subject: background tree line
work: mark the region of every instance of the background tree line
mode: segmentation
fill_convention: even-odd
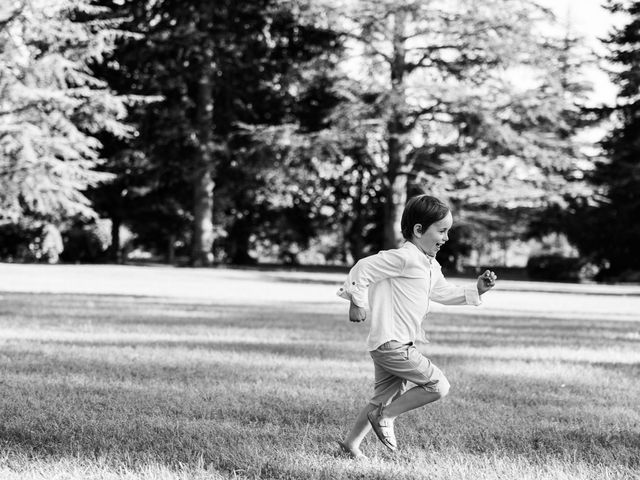
[[[163,256],[168,263],[186,257],[193,266],[222,262],[245,264],[268,259],[282,262],[347,263],[372,252],[399,244],[399,215],[407,196],[426,191],[449,200],[459,221],[442,260],[453,264],[483,243],[563,232],[579,250],[583,261],[591,261],[609,276],[640,269],[640,258],[632,251],[640,236],[638,188],[638,29],[640,2],[609,2],[609,9],[629,14],[629,23],[607,39],[621,92],[616,107],[591,108],[586,102],[589,88],[582,68],[594,59],[571,29],[558,24],[550,11],[529,0],[505,0],[437,2],[427,0],[397,1],[310,2],[290,0],[215,1],[35,0],[13,3],[0,11],[0,257],[17,260],[123,261],[127,249],[137,248]],[[577,140],[581,130],[605,119],[613,124],[599,154],[594,154]]]

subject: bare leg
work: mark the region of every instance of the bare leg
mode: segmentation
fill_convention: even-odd
[[[393,421],[396,417],[404,413],[441,399],[443,397],[447,394],[448,389],[438,393],[426,391],[423,387],[416,386],[397,398],[382,410],[380,418],[384,420],[388,419]]]
[[[372,404],[367,404],[360,412],[356,418],[351,430],[344,441],[345,446],[355,452],[360,452],[359,447],[362,441],[371,428],[370,424],[367,417],[368,412],[377,408],[377,406]]]

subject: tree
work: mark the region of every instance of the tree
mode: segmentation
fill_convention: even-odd
[[[53,3],[39,0],[15,4],[0,24],[0,222],[41,222],[59,225],[63,220],[78,216],[88,218],[97,216],[84,193],[87,187],[110,179],[111,175],[98,171],[102,161],[99,155],[100,143],[95,136],[103,129],[120,138],[131,134],[131,128],[124,123],[126,98],[114,94],[105,83],[91,75],[88,65],[110,50],[117,31],[106,23],[95,35],[89,24],[73,20],[74,12],[96,12],[95,8],[83,1],[61,0]]]
[[[309,125],[321,118],[314,114],[319,108],[306,105],[307,82],[316,75],[308,64],[334,47],[335,35],[304,20],[293,2],[266,0],[255,2],[197,2],[185,7],[183,3],[165,0],[160,2],[125,2],[119,10],[131,13],[132,21],[126,26],[140,35],[120,46],[109,62],[119,68],[108,80],[121,92],[160,95],[163,100],[132,111],[134,121],[139,124],[140,135],[130,147],[144,155],[113,155],[112,171],[123,173],[138,169],[126,167],[128,160],[141,167],[140,184],[126,186],[119,180],[120,192],[100,190],[114,201],[101,203],[118,206],[125,198],[136,198],[136,203],[127,207],[132,228],[148,246],[154,246],[152,231],[160,238],[177,237],[192,244],[192,264],[204,264],[210,260],[213,237],[217,259],[248,263],[249,238],[278,217],[277,223],[290,227],[298,220],[288,219],[289,210],[268,211],[269,203],[256,203],[255,198],[261,196],[267,170],[277,168],[271,150],[248,136],[246,125],[272,126],[303,118]],[[183,235],[185,222],[191,226],[192,233]],[[142,221],[144,212],[152,217]],[[126,197],[119,194],[126,190]]]
[[[237,263],[251,263],[256,261],[247,253],[251,244],[271,244],[279,261],[297,263],[297,251],[303,250],[312,238],[317,236],[320,217],[317,207],[324,199],[313,159],[305,155],[287,157],[286,151],[291,150],[288,139],[279,146],[276,139],[267,132],[282,130],[287,137],[291,126],[295,124],[300,131],[309,136],[326,126],[326,118],[334,104],[331,73],[335,67],[335,58],[341,47],[334,32],[289,6],[270,11],[269,25],[271,45],[262,49],[261,70],[257,76],[250,64],[236,68],[247,81],[242,92],[236,92],[236,115],[242,119],[231,131],[228,144],[229,158],[221,166],[220,177],[226,179],[219,191],[226,205],[223,218],[218,217],[227,234],[219,244],[223,245],[230,261]],[[268,89],[259,86],[265,81],[273,86]]]
[[[541,24],[553,21],[550,13],[532,2],[495,0],[479,5],[471,1],[440,3],[426,2],[364,1],[353,2],[342,32],[351,42],[352,57],[357,55],[365,60],[353,76],[355,81],[344,93],[352,113],[344,117],[367,123],[365,143],[370,145],[382,185],[384,239],[382,247],[389,248],[397,245],[401,212],[409,189],[426,190],[449,199],[458,207],[537,206],[549,201],[560,201],[568,178],[577,171],[575,149],[567,130],[565,114],[573,107],[571,97],[553,72],[562,51],[548,35],[542,34]],[[515,79],[522,72],[533,80],[527,85]]]
[[[594,259],[608,266],[606,274],[613,276],[640,270],[640,259],[637,254],[637,247],[640,243],[640,163],[640,76],[640,1],[609,1],[607,5],[612,12],[625,12],[629,17],[628,23],[612,33],[606,42],[611,48],[610,60],[618,67],[612,77],[615,84],[619,86],[618,100],[613,112],[615,125],[602,144],[608,159],[600,163],[591,178],[601,190],[602,196],[596,204],[586,204],[579,210],[581,223],[571,230],[572,238],[583,252],[592,255]]]

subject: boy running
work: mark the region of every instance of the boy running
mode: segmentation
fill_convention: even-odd
[[[367,347],[373,360],[375,371],[374,395],[358,415],[351,430],[344,441],[338,443],[344,452],[354,458],[366,458],[359,445],[372,427],[382,444],[391,450],[398,449],[394,429],[394,421],[399,415],[443,398],[449,392],[449,383],[441,370],[417,350],[415,342],[426,340],[421,324],[429,309],[429,300],[448,305],[480,305],[480,296],[495,286],[496,275],[488,270],[479,276],[476,287],[464,288],[450,284],[445,280],[435,256],[446,240],[453,221],[451,212],[447,205],[432,196],[421,195],[408,200],[401,221],[402,234],[406,241],[400,248],[383,251],[358,261],[352,269],[338,295],[350,301],[349,318],[351,322],[363,322],[366,318],[365,306],[370,305],[370,330],[367,340]],[[413,388],[406,390],[407,382],[415,384]]]

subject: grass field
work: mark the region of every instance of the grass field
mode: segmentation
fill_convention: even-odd
[[[14,270],[0,269],[0,413],[0,479],[58,479],[381,478],[406,479],[638,479],[640,466],[640,319],[633,314],[638,297],[572,294],[586,305],[610,302],[609,309],[583,316],[579,305],[569,309],[553,293],[521,294],[522,302],[494,307],[436,309],[429,322],[431,344],[420,347],[445,371],[453,386],[450,397],[400,418],[397,425],[401,451],[389,455],[372,435],[362,445],[371,460],[358,463],[338,456],[333,440],[343,436],[371,390],[372,366],[364,347],[366,327],[346,321],[346,303],[324,294],[333,291],[332,278],[317,277],[314,285],[301,280],[265,279],[257,273],[205,273],[188,270],[110,270],[110,290],[87,288],[91,275],[79,269],[19,270],[33,273],[32,285],[40,285],[48,271],[49,294],[40,287],[29,293]],[[205,285],[210,295],[186,295],[170,279],[179,278],[180,285]],[[145,294],[130,286],[135,275],[144,275]],[[546,307],[527,314],[523,306],[537,299]],[[558,301],[557,316],[547,299]]]

